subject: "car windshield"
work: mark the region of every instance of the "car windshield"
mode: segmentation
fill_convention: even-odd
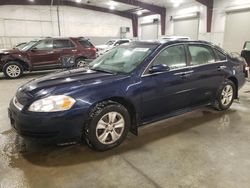
[[[115,42],[115,40],[111,40],[107,42],[106,45],[111,46],[109,45],[113,45]]]
[[[111,50],[98,58],[91,63],[90,64],[90,68],[93,70],[97,70],[112,73],[129,73],[133,71],[139,64],[143,62],[143,61],[156,47],[156,45],[136,45],[130,44],[132,45],[128,45],[120,46]]]
[[[250,42],[246,42],[244,48],[244,50],[250,51]]]
[[[36,44],[38,41],[31,41],[27,43],[23,48],[19,49],[21,51],[25,51],[29,50],[32,46]]]

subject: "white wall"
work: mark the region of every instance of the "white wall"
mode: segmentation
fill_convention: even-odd
[[[212,24],[212,28],[211,41],[216,44],[220,46],[224,47],[224,38],[225,30],[226,18],[226,14],[225,9],[229,7],[235,7],[240,5],[249,4],[250,2],[250,0],[215,0],[214,3],[213,20]],[[240,27],[239,29],[239,36],[240,34]],[[245,23],[248,24],[250,23]],[[240,19],[239,21],[241,21]]]
[[[38,38],[50,36],[59,36],[58,29],[56,7],[44,6],[20,6],[7,5],[3,6],[0,6],[0,48],[9,48],[17,43],[30,40],[34,38]],[[60,14],[61,36],[83,36],[88,37],[94,41],[92,43],[99,44],[110,38],[120,38],[120,27],[130,27],[131,32],[127,34],[127,38],[132,38],[132,23],[130,19],[125,18],[111,14],[71,7],[62,6],[59,10]]]
[[[199,34],[198,38],[204,38],[204,34],[206,34],[206,7],[200,4],[201,3],[193,2],[195,3],[191,3],[183,5],[177,8],[169,8],[167,9],[166,20],[166,35],[169,36],[174,35],[174,22],[175,21],[171,20],[171,17],[179,16],[196,12],[200,12],[199,25]]]

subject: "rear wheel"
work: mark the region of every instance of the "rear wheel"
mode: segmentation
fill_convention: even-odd
[[[220,110],[220,111],[229,109],[233,102],[235,98],[236,94],[236,87],[234,83],[230,80],[226,80],[222,85],[219,90],[215,103],[214,107],[218,110]]]
[[[75,64],[76,62],[76,67],[81,68],[87,68],[88,66],[88,64],[85,58],[80,58],[76,59],[76,60]]]
[[[109,101],[109,102],[100,103],[94,108],[90,115],[90,119],[86,125],[84,134],[84,138],[88,146],[93,149],[100,151],[104,151],[115,147],[121,144],[126,137],[128,133],[130,124],[130,117],[127,109],[123,106],[121,104]]]
[[[11,62],[6,63],[3,68],[3,72],[6,77],[10,79],[15,79],[21,77],[23,73],[23,67],[19,62],[13,61],[9,61]]]

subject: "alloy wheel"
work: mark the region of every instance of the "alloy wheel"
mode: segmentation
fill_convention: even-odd
[[[124,118],[120,113],[116,112],[109,112],[102,117],[97,124],[96,131],[96,136],[99,142],[100,142],[105,145],[114,143],[118,140],[119,140],[123,133],[125,126],[125,122]]]
[[[222,91],[221,97],[221,101],[222,105],[226,106],[230,104],[233,98],[233,87],[230,85],[226,85]]]
[[[6,74],[7,73],[9,77],[14,78],[18,77],[21,73],[21,70],[19,66],[15,65],[9,65],[6,70]]]
[[[87,67],[88,65],[86,61],[82,60],[81,60],[77,62],[77,67],[80,67],[78,68],[83,67]]]

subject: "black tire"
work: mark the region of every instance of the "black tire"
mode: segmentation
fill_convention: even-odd
[[[99,151],[104,151],[116,147],[122,143],[127,136],[129,130],[130,124],[130,116],[128,110],[122,105],[118,103],[111,101],[108,101],[100,103],[99,104],[95,106],[91,112],[90,111],[89,119],[85,125],[84,130],[83,138],[88,146],[92,149]],[[113,143],[107,143],[105,144],[101,142],[98,138],[98,128],[97,130],[98,123],[104,116],[111,112],[116,112],[122,116],[124,121],[124,126],[123,131],[119,134],[121,134],[119,138]],[[112,133],[106,132],[108,131],[104,129],[103,133],[105,133],[109,135],[110,136],[105,139],[107,140],[112,139]]]
[[[23,75],[23,71],[24,69],[22,65],[19,62],[15,61],[10,61],[6,63],[3,67],[3,72],[5,76],[9,79],[15,79],[19,78]],[[10,69],[13,68],[13,72],[10,72]],[[16,72],[14,71],[15,69],[16,71]]]
[[[75,61],[75,67],[80,68],[87,68],[89,64],[88,63],[86,60],[86,58],[82,58],[84,57],[80,58],[77,58]]]
[[[225,80],[221,86],[220,87],[218,91],[216,99],[213,106],[214,106],[215,109],[219,111],[223,111],[228,110],[231,106],[236,96],[236,87],[234,83],[230,80]],[[224,104],[222,101],[223,97],[223,90],[227,87],[231,87],[232,89],[232,96],[231,100],[227,100],[230,102]]]

